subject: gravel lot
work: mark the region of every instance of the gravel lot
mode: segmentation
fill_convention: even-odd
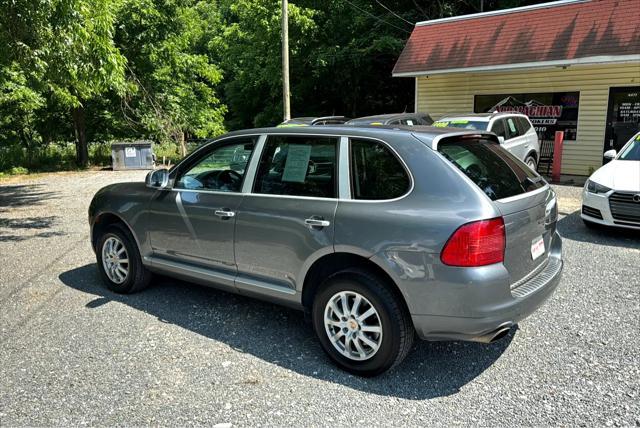
[[[145,172],[93,172],[43,175],[38,178],[0,183],[0,425],[183,425],[187,424],[278,425],[468,425],[499,426],[526,425],[640,425],[640,233],[586,230],[578,215],[580,188],[557,187],[563,216],[558,226],[564,238],[565,269],[561,287],[547,303],[503,340],[491,345],[467,343],[419,343],[398,369],[375,379],[358,379],[335,368],[324,355],[300,312],[174,280],[161,280],[144,293],[118,297],[101,286],[88,239],[87,208],[94,191],[111,182],[143,179]]]

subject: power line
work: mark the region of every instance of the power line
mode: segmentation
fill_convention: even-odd
[[[393,15],[398,18],[412,26],[414,26],[414,23],[412,23],[406,19],[401,16],[390,9],[385,5],[378,0],[376,0],[376,4],[377,3]]]
[[[402,28],[382,19],[366,10],[363,9],[348,0],[343,0],[349,5],[363,13],[364,13],[377,20],[404,32],[408,34],[411,34],[411,32],[406,30],[407,29]]]

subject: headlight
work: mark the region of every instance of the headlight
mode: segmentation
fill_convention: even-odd
[[[596,194],[603,194],[609,192],[611,189],[607,187],[590,180],[588,180],[587,183],[587,188],[588,192]]]

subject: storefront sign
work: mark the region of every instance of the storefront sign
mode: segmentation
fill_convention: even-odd
[[[518,112],[528,116],[535,128],[541,140],[553,140],[556,131],[565,131],[564,140],[576,140],[579,102],[579,92],[558,92],[552,93],[506,94],[484,95],[476,95],[474,99],[474,109],[476,113],[497,111],[502,112]]]

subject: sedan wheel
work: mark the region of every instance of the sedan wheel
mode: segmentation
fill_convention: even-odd
[[[537,165],[536,161],[533,157],[529,156],[526,160],[525,162],[526,164],[531,170],[536,171],[537,169]]]
[[[116,236],[112,236],[104,241],[102,248],[102,262],[104,271],[110,280],[117,284],[121,284],[126,280],[129,273],[129,260],[125,245]]]
[[[342,355],[352,360],[359,361],[367,360],[373,357],[379,349],[382,341],[382,324],[380,316],[371,302],[359,293],[350,291],[342,291],[333,295],[325,306],[324,317],[325,330],[334,348]]]

